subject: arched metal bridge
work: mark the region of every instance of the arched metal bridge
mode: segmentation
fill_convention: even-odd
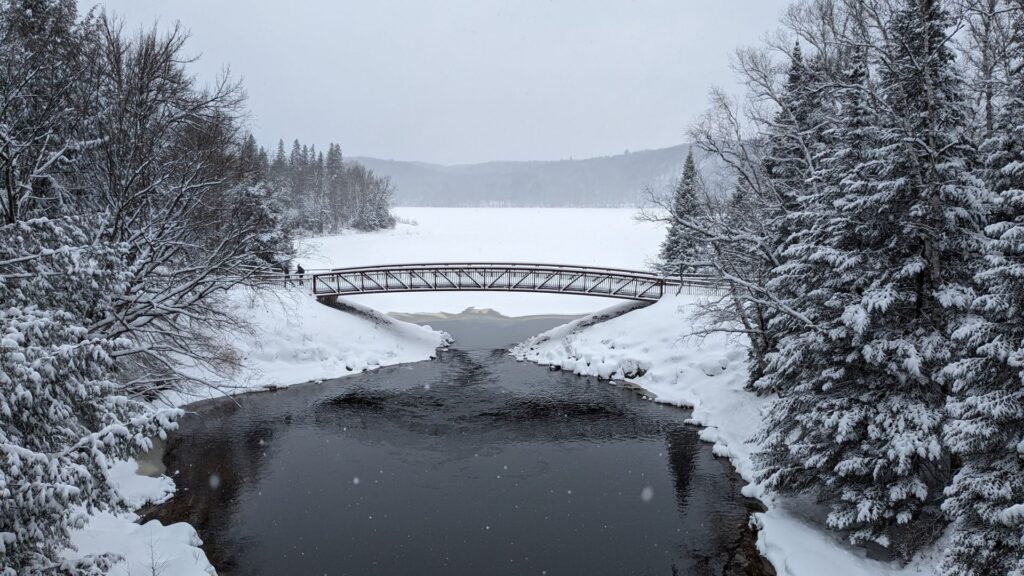
[[[655,302],[665,294],[683,289],[688,293],[714,293],[718,288],[709,276],[688,276],[671,278],[648,272],[625,269],[530,263],[476,263],[446,263],[400,264],[350,268],[339,268],[310,274],[312,292],[318,298],[324,300],[340,296],[380,293],[433,291],[506,291],[572,294]]]

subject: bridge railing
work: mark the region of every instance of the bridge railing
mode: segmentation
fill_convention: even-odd
[[[441,263],[409,264],[334,269],[312,275],[312,292],[319,297],[389,292],[441,291],[513,291],[574,294],[648,301],[654,301],[671,292],[682,292],[690,294],[712,293],[718,288],[710,277],[696,276],[670,279],[655,273],[617,268],[562,265],[558,264],[445,262]]]
[[[299,274],[295,272],[286,273],[267,270],[267,271],[260,270],[249,274],[247,278],[254,283],[266,286],[297,286],[312,287],[312,279],[315,274],[325,273],[331,270],[326,268],[320,269],[315,269],[305,270],[303,274]]]
[[[677,293],[689,295],[714,296],[721,295],[725,293],[725,287],[717,278],[707,275],[684,275],[667,278],[669,288],[665,291],[668,293],[673,290]]]
[[[509,262],[500,263],[447,262],[304,270],[304,274],[256,270],[249,276],[249,281],[268,286],[306,286],[317,296],[332,296],[386,292],[491,290],[566,293],[653,301],[665,294],[676,293],[691,295],[717,295],[722,293],[722,286],[712,276],[695,274],[670,277],[651,272],[619,268]]]
[[[640,276],[655,279],[667,279],[664,275],[653,272],[632,269],[609,267],[586,266],[543,263],[513,262],[456,262],[383,264],[379,265],[355,267],[331,268],[329,272],[350,272],[388,270],[402,270],[426,268],[449,269],[469,268],[480,269],[496,269],[519,268],[537,270],[564,271],[562,270],[620,273],[632,276]]]

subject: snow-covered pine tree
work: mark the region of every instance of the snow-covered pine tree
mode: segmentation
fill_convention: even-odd
[[[265,163],[266,159],[265,152],[257,144],[255,139],[251,133],[242,140],[242,144],[238,147],[237,172],[236,178],[247,185],[253,185],[266,179],[266,167]]]
[[[1012,80],[1007,101],[993,119],[992,136],[983,145],[984,170],[999,201],[987,228],[987,255],[976,277],[980,291],[971,308],[975,315],[967,319],[954,336],[966,347],[965,355],[945,370],[953,386],[953,394],[948,404],[949,420],[945,428],[945,438],[950,450],[959,458],[960,466],[946,492],[947,498],[942,507],[954,523],[954,536],[944,559],[943,570],[949,575],[1024,574],[1024,318],[1024,134],[1024,11],[1016,10],[1013,39],[1010,51]]]
[[[346,203],[344,195],[343,174],[343,159],[340,145],[331,143],[325,160],[324,175],[327,192],[330,216],[330,232],[336,232],[347,223]]]
[[[293,182],[291,165],[286,154],[282,138],[278,143],[270,166],[267,195],[276,199],[281,210],[280,215],[284,228],[290,231],[294,230],[298,227],[300,218],[300,207],[295,203],[292,188]]]
[[[280,138],[274,153],[273,158],[270,163],[270,169],[269,176],[271,180],[275,180],[279,179],[283,180],[287,179],[288,162],[283,142]]]
[[[789,234],[784,213],[796,209],[798,199],[805,191],[808,180],[814,171],[814,160],[817,150],[818,100],[810,68],[805,62],[800,44],[796,42],[790,54],[790,62],[785,82],[779,95],[774,98],[779,109],[767,129],[764,161],[767,175],[771,181],[782,212],[779,222],[779,244],[781,248]]]
[[[303,148],[299,141],[295,138],[290,152],[288,161],[289,191],[291,198],[292,207],[299,216],[299,226],[304,225],[304,213],[303,209],[304,205],[305,183],[305,163],[303,155]]]
[[[331,225],[330,201],[328,193],[328,184],[325,177],[324,155],[320,153],[310,162],[306,198],[304,208],[309,230],[316,234],[323,234]]]
[[[376,175],[373,171],[358,163],[347,163],[345,170],[345,179],[352,202],[353,217],[351,223],[352,227],[358,230],[369,231],[393,227],[395,223],[394,217],[389,210],[393,193],[392,186],[388,178]]]
[[[659,269],[661,273],[670,276],[680,276],[698,271],[700,261],[704,256],[702,234],[695,232],[690,223],[698,217],[701,205],[698,195],[700,182],[691,149],[687,154],[682,175],[674,190],[669,221],[669,227],[659,253]]]
[[[846,93],[834,134],[837,141],[824,173],[830,189],[805,201],[803,224],[815,223],[788,251],[791,322],[801,328],[785,336],[763,382],[781,391],[762,433],[761,478],[769,488],[786,492],[813,492],[828,498],[832,509],[827,524],[850,532],[852,542],[875,541],[905,560],[942,527],[939,507],[952,465],[941,436],[947,387],[939,372],[955,352],[948,334],[960,317],[957,306],[969,291],[970,259],[978,253],[975,235],[982,212],[982,191],[969,173],[972,150],[964,140],[967,120],[949,41],[950,17],[939,0],[902,0],[888,24],[889,41],[877,86],[862,83],[861,95]]]
[[[779,109],[766,127],[764,164],[767,185],[763,191],[769,196],[763,204],[767,209],[759,215],[767,220],[765,241],[772,255],[770,267],[761,285],[772,301],[800,294],[802,278],[785,264],[789,256],[787,248],[796,242],[802,230],[799,220],[802,198],[816,193],[816,164],[823,145],[821,131],[823,111],[820,90],[798,42],[789,53],[790,61],[784,84],[778,94],[766,94]],[[767,305],[761,313],[761,328],[768,352],[775,350],[780,340],[792,326],[793,316],[779,309],[777,305]],[[754,385],[762,391],[771,391],[771,378]]]
[[[255,228],[263,231],[255,237],[252,252],[263,262],[278,270],[284,269],[293,254],[293,227],[288,215],[288,199],[286,194],[271,184],[271,165],[265,149],[256,145],[255,139],[250,133],[239,146],[237,171],[240,185],[230,190],[227,201],[233,206],[233,214],[237,221],[253,223]],[[283,165],[283,145],[279,145]]]

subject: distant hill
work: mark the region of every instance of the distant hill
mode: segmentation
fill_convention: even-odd
[[[577,160],[501,162],[447,166],[418,162],[387,160],[365,157],[352,158],[378,174],[390,177],[396,189],[395,204],[407,206],[572,206],[605,207],[638,205],[643,196],[645,186],[664,187],[678,177],[688,149],[688,144],[668,148],[630,152],[619,155]]]

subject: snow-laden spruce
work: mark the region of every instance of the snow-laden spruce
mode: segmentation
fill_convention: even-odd
[[[751,353],[748,370],[759,394],[780,393],[759,436],[761,480],[771,491],[815,494],[831,507],[828,523],[857,542],[880,544],[904,561],[950,526],[952,538],[943,570],[949,574],[1024,574],[1024,400],[1022,396],[1024,279],[1024,111],[1021,75],[1024,4],[1012,1],[899,0],[895,2],[794,2],[781,20],[788,34],[770,38],[763,48],[739,49],[734,62],[748,94],[739,100],[713,89],[711,107],[690,131],[696,146],[722,167],[696,216],[673,215],[703,246],[724,293],[700,304],[694,333],[730,332],[747,336]]]
[[[980,252],[975,237],[983,211],[984,192],[969,171],[974,152],[967,138],[968,116],[949,41],[950,17],[939,1],[908,0],[890,16],[885,30],[892,46],[876,82],[868,82],[861,51],[856,52],[848,78],[840,86],[832,128],[826,135],[827,150],[790,220],[792,232],[784,263],[774,273],[793,313],[786,318],[787,327],[759,385],[780,391],[762,435],[762,477],[768,487],[785,492],[812,491],[832,502],[828,525],[849,531],[852,542],[877,541],[904,559],[939,535],[943,490],[951,475],[952,462],[942,437],[946,397],[951,387],[940,371],[957,353],[950,334],[960,317],[958,308],[969,289],[972,259]]]
[[[702,249],[704,244],[699,234],[685,224],[686,220],[698,217],[702,206],[699,201],[700,183],[691,148],[684,162],[683,173],[674,190],[668,219],[669,229],[659,251],[658,267],[661,273],[667,276],[681,276],[698,272],[705,257]]]
[[[286,155],[284,141],[279,139],[272,161],[265,149],[256,145],[251,135],[243,149],[253,160],[250,176],[254,182],[266,184],[281,201],[281,213],[290,229],[298,229],[315,234],[334,233],[347,227],[363,231],[391,228],[396,224],[391,211],[393,187],[388,178],[378,176],[358,162],[343,161],[340,144],[330,143],[326,157],[313,146],[303,145],[297,139],[293,142],[290,154]]]
[[[965,356],[945,369],[953,394],[948,404],[949,420],[945,427],[945,442],[962,463],[947,491],[943,508],[955,522],[956,532],[944,566],[947,574],[1024,574],[1024,373],[1024,190],[1024,69],[1024,14],[1019,10],[1014,14],[1012,43],[1009,52],[1012,58],[1010,96],[999,114],[991,137],[983,144],[984,174],[999,198],[991,223],[986,228],[986,255],[976,276],[979,287],[969,309],[975,313],[965,319],[953,336],[966,347]]]

